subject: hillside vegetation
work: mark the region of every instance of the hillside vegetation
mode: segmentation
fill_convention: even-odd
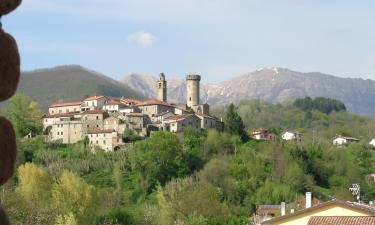
[[[123,96],[132,98],[143,99],[143,96],[139,93],[135,91],[125,84],[111,79],[98,73],[91,71],[79,66],[62,66],[55,68],[25,72],[22,74],[19,87],[18,92],[29,96],[40,104],[41,108],[45,110],[49,104],[64,101],[79,101],[90,95],[103,95],[111,97],[119,97]]]
[[[352,183],[360,183],[363,200],[375,200],[375,184],[366,179],[367,174],[375,172],[374,151],[366,144],[375,132],[375,121],[367,118],[355,116],[344,111],[324,113],[315,109],[303,110],[293,105],[274,105],[257,101],[246,101],[237,106],[219,107],[212,110],[225,119],[227,132],[221,133],[212,130],[200,132],[188,129],[178,135],[165,132],[154,132],[149,139],[136,142],[126,150],[110,153],[98,152],[94,154],[88,150],[86,141],[68,146],[52,143],[45,143],[42,138],[31,140],[20,140],[19,149],[18,172],[12,181],[5,186],[1,201],[7,210],[14,224],[53,224],[58,225],[67,224],[128,225],[133,224],[150,225],[246,225],[259,204],[279,204],[283,201],[291,202],[304,196],[305,191],[312,191],[315,197],[325,200],[336,198],[343,200],[355,200],[348,190]],[[305,135],[302,143],[278,141],[269,143],[249,139],[245,131],[260,128],[268,128],[280,133],[285,129],[299,130]],[[343,147],[332,146],[332,136],[343,133],[360,138],[362,142]],[[11,114],[14,110],[7,111]]]

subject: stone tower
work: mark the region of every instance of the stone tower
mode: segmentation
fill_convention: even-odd
[[[164,102],[167,102],[167,80],[166,82],[164,73],[161,73],[159,76],[159,81],[157,83],[157,99]]]
[[[199,105],[200,89],[200,82],[201,78],[200,75],[188,75],[186,76],[187,88],[187,106],[191,108],[193,106]]]

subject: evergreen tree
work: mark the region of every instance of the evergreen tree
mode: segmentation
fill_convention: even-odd
[[[245,141],[247,138],[248,137],[246,133],[244,124],[242,119],[238,113],[236,108],[235,108],[234,104],[230,104],[226,114],[225,117],[225,131],[230,134],[232,135],[236,135],[240,136],[242,141]]]

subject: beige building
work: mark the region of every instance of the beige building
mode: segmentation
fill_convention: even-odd
[[[87,135],[89,140],[89,143],[93,148],[98,147],[106,151],[106,152],[118,150],[119,146],[123,145],[122,138],[116,131],[112,130],[106,130],[92,129],[94,130],[89,130]]]
[[[184,131],[182,130],[189,127],[196,129],[200,129],[201,127],[201,121],[199,117],[193,114],[188,114],[190,115],[177,115],[167,118],[164,122],[163,120],[164,130],[167,131],[176,133]]]
[[[330,217],[342,218],[345,217],[360,217],[359,219],[364,219],[366,220],[370,217],[375,217],[375,208],[372,206],[357,203],[345,202],[336,200],[332,200],[324,203],[319,204],[319,205],[292,213],[287,214],[283,216],[277,217],[267,221],[260,223],[263,225],[303,225],[316,224],[315,222],[313,223],[310,221],[316,221],[315,218],[319,218],[323,217],[328,219]]]
[[[83,140],[85,136],[82,122],[79,114],[62,114],[56,115],[45,116],[43,120],[48,121],[45,125],[45,132],[49,141],[55,141],[60,142],[64,144],[72,144],[77,142]]]
[[[120,126],[125,123],[119,118],[117,117],[111,116],[104,119],[104,130],[113,130],[121,134],[125,133],[124,132],[124,126]]]
[[[49,115],[62,114],[69,113],[80,112],[81,110],[81,106],[82,102],[65,102],[67,103],[62,103],[54,104],[50,105],[48,111]]]
[[[277,135],[265,129],[262,129],[258,130],[251,132],[251,137],[257,140],[268,141],[276,141],[277,139]]]

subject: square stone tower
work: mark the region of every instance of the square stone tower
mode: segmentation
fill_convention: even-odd
[[[164,73],[161,73],[159,76],[159,81],[157,83],[157,99],[164,102],[167,102],[167,81],[166,81]]]

